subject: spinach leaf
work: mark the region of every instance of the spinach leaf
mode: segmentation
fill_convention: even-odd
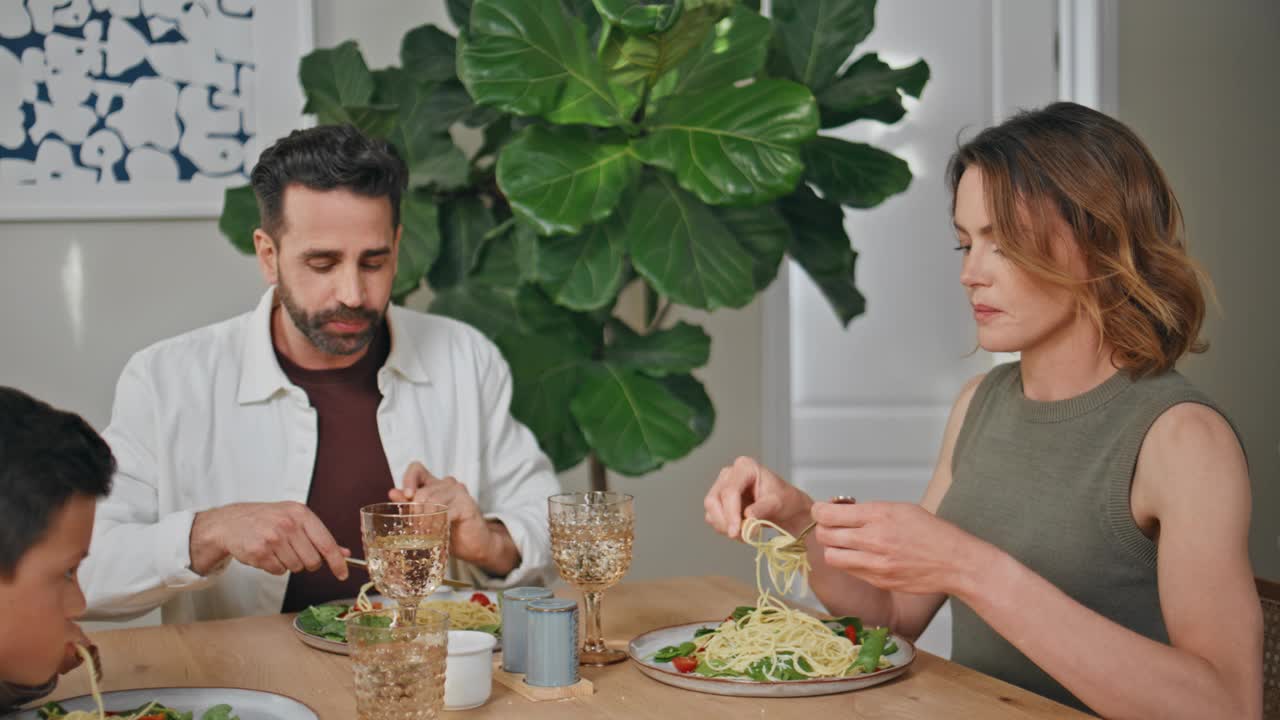
[[[667,646],[662,648],[655,654],[654,659],[657,662],[669,662],[677,657],[685,657],[693,655],[696,648],[694,642],[686,642],[676,646]]]
[[[232,715],[232,709],[230,705],[220,704],[209,709],[201,716],[201,720],[240,720],[237,716]]]
[[[835,635],[840,636],[845,636],[845,628],[852,626],[858,635],[861,635],[863,631],[863,624],[860,618],[851,616],[842,616],[824,622],[825,625],[832,630]]]

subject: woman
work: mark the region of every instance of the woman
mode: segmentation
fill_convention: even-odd
[[[947,597],[954,599],[953,660],[1107,718],[1259,718],[1261,714],[1261,615],[1248,556],[1250,489],[1245,458],[1233,429],[1214,405],[1173,368],[1183,354],[1204,349],[1197,338],[1205,308],[1198,273],[1184,250],[1180,209],[1161,171],[1142,142],[1121,123],[1077,104],[1058,103],[986,130],[956,151],[948,171],[964,286],[976,317],[979,346],[991,352],[1021,352],[1021,359],[969,381],[954,404],[933,476],[921,503],[819,503],[749,458],[724,469],[705,499],[706,519],[716,531],[738,538],[744,515],[773,521],[795,534],[812,518],[819,523],[810,542],[811,587],[833,614],[856,614],[911,638],[919,637]]]

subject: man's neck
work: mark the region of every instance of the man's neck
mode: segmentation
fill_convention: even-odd
[[[308,370],[331,370],[351,367],[369,352],[368,344],[359,351],[350,355],[334,355],[323,352],[316,348],[296,326],[281,304],[277,304],[272,311],[270,327],[273,345],[280,354],[299,367]]]

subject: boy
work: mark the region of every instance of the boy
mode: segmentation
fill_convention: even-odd
[[[13,388],[0,387],[0,639],[0,712],[51,692],[58,674],[69,672],[81,663],[75,644],[90,645],[75,620],[85,611],[85,601],[75,574],[87,552],[92,532],[96,499],[107,494],[116,465],[109,447],[80,416],[57,410]]]

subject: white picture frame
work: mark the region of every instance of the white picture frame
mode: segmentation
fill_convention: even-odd
[[[84,17],[97,18],[97,25],[78,28],[81,37],[70,37],[76,57],[69,56],[66,35],[48,50],[50,34],[36,33],[34,15],[28,15],[27,46],[38,40],[41,64],[19,58],[18,72],[12,72],[14,49],[3,42],[24,27],[12,8],[26,12],[25,3],[4,4],[0,21],[0,221],[16,221],[154,218],[215,218],[220,216],[225,188],[248,184],[248,173],[263,149],[293,129],[309,125],[302,111],[305,100],[298,78],[299,60],[314,48],[312,0],[196,0],[217,13],[239,13],[239,17],[214,18],[225,23],[190,45],[182,34],[194,21],[169,27],[165,18],[145,15],[147,8],[170,7],[179,12],[187,3],[176,0],[65,0],[53,12],[88,12],[90,16],[62,16],[61,23],[77,32],[73,22]],[[110,74],[113,29],[133,43],[117,54],[127,55],[117,66],[137,57],[139,30],[116,27],[110,8],[131,8],[130,23],[148,23],[146,35],[170,40],[161,59],[151,54],[160,42],[144,45],[148,63],[142,71],[162,63],[173,72],[121,82]],[[55,101],[54,92],[77,98],[82,89],[35,85],[42,72],[64,78],[59,63],[81,70],[79,57],[101,51],[100,74],[87,69],[78,82],[94,83],[95,93],[79,104]],[[222,50],[209,62],[208,36],[230,37],[242,57],[252,56],[252,63],[228,64]],[[138,79],[170,103],[179,97],[176,116],[150,111],[152,106]],[[66,128],[73,139],[88,120],[87,111],[97,114],[95,129],[78,146],[47,128]],[[95,153],[110,159],[120,153],[106,182],[102,168],[80,164]],[[35,155],[47,140],[54,140],[52,165],[38,161]],[[3,143],[17,140],[14,122],[24,134],[25,158]],[[207,89],[209,125],[198,130],[206,109],[196,104]],[[218,94],[230,71],[237,78],[233,93]],[[75,165],[54,179],[48,169],[69,162]],[[232,112],[241,126],[232,136],[225,133]],[[214,159],[202,167],[181,153],[193,147],[192,157]],[[122,116],[127,102],[136,102],[126,122],[109,116]],[[129,139],[166,138],[159,143],[127,144]],[[28,102],[17,114],[12,110],[18,96]],[[201,76],[221,78],[213,84],[202,84]],[[187,135],[195,129],[200,131],[188,146]],[[249,48],[240,34],[247,27]],[[43,27],[51,27],[47,17],[39,20]],[[102,100],[116,92],[118,100]],[[67,110],[79,119],[66,119]],[[172,77],[193,78],[185,83]]]

